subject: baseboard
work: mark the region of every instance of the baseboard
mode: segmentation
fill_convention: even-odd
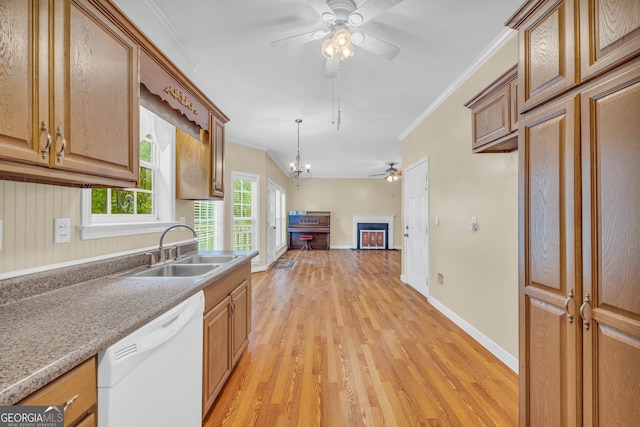
[[[404,284],[408,284],[406,277],[404,274],[401,274],[400,279]]]
[[[428,298],[429,303],[467,333],[475,340],[489,351],[513,371],[517,374],[518,372],[518,359],[506,351],[470,324],[432,296]]]

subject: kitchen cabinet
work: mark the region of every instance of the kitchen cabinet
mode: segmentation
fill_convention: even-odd
[[[141,101],[144,106],[177,126],[176,153],[176,197],[180,199],[199,200],[214,198],[220,199],[224,198],[224,127],[228,119],[160,52],[140,35],[143,45],[140,59],[141,81]]]
[[[596,0],[560,0],[550,1],[530,0],[521,7],[507,23],[514,28],[516,21],[519,31],[519,84],[522,88],[521,93],[521,112],[528,110],[602,74],[638,55],[640,51],[640,7],[637,0],[600,1]]]
[[[633,425],[637,420],[640,349],[640,277],[638,236],[640,232],[640,191],[638,136],[640,132],[640,50],[638,43],[640,20],[637,1],[597,2],[589,0],[529,1],[508,22],[520,32],[519,91],[522,115],[519,125],[519,248],[520,426],[555,425],[572,426]],[[580,39],[575,38],[574,15],[579,12]]]
[[[207,415],[224,384],[248,344],[248,336],[251,329],[251,278],[250,261],[235,270],[212,285],[205,289],[204,339],[203,354],[203,417]]]
[[[210,167],[211,145],[209,141],[209,132],[202,130],[200,132],[201,138],[197,139],[177,128],[176,131],[176,198],[180,199],[195,200],[208,199],[210,192]]]
[[[9,0],[1,3],[0,26],[10,33],[3,41],[2,60],[0,117],[0,176],[4,178],[76,186],[136,186],[138,179],[138,46],[121,27],[117,17],[122,17],[111,4],[97,0],[56,0],[48,2],[16,0]]]
[[[213,198],[224,199],[224,169],[225,123],[212,114],[211,115],[211,119],[212,125],[210,126],[211,132],[211,146],[212,150],[211,155],[211,173],[210,196]]]
[[[198,140],[180,129],[176,129],[176,195],[177,199],[200,200],[213,198],[218,199],[224,199],[224,123],[211,114],[210,125],[211,132],[200,129],[200,136]]]
[[[97,396],[97,358],[93,357],[19,402],[16,405],[49,406],[64,406],[64,427],[81,427],[96,426]]]
[[[476,153],[507,152],[518,149],[518,128],[517,65],[515,65],[480,93],[464,105],[472,111],[472,151]]]

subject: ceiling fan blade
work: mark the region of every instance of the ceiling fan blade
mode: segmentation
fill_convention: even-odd
[[[400,51],[400,48],[387,42],[372,36],[371,35],[357,32],[352,35],[352,43],[357,46],[390,60],[394,59]]]
[[[326,0],[306,0],[309,4],[322,18],[326,22],[333,23],[338,18],[333,11],[329,6]]]
[[[313,31],[306,33],[297,35],[270,42],[272,47],[272,48],[277,50],[291,47],[295,46],[323,38],[328,32],[322,31]]]
[[[369,177],[373,177],[386,175],[386,173],[378,173],[380,174],[375,174],[369,175]]]
[[[404,0],[369,0],[349,15],[348,19],[349,25],[358,26],[364,23],[390,8],[402,2]]]
[[[326,59],[325,67],[325,71],[324,74],[326,78],[334,78],[336,77],[338,73],[339,64],[339,60],[336,56],[332,59]]]

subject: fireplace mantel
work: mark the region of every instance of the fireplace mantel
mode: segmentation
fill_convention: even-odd
[[[388,225],[388,245],[389,249],[394,249],[394,232],[393,227],[395,214],[352,214],[353,221],[353,225],[352,227],[353,231],[352,248],[357,248],[357,238],[358,233],[357,228],[357,224],[362,223],[382,223]]]

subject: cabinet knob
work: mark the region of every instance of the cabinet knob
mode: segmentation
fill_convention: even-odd
[[[46,121],[41,122],[41,131],[45,133],[46,133],[46,137],[47,141],[46,146],[41,150],[41,154],[43,159],[46,159],[52,142],[52,138]]]

